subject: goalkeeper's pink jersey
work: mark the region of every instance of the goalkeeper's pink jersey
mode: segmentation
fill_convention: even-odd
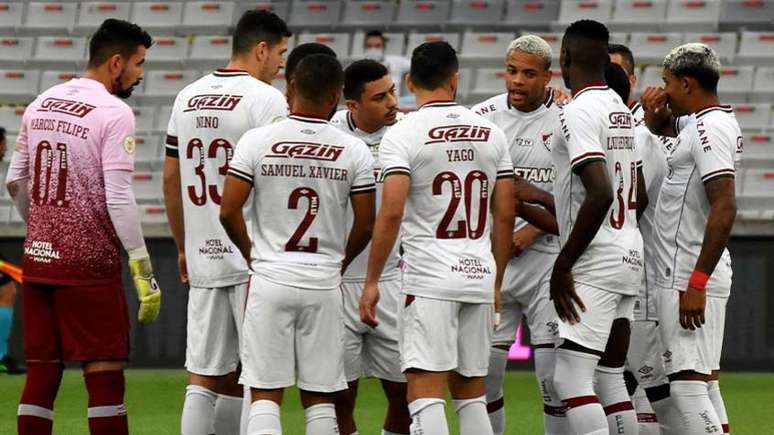
[[[45,284],[70,285],[97,284],[114,280],[121,272],[118,238],[108,213],[105,196],[104,171],[113,170],[134,171],[134,115],[129,106],[108,92],[102,83],[81,77],[48,89],[26,108],[8,176],[8,182],[27,178],[30,197],[30,204],[23,263],[25,280]]]

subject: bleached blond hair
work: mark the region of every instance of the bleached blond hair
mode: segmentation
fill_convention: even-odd
[[[508,47],[506,52],[506,56],[509,56],[513,51],[517,51],[537,56],[543,60],[545,64],[545,69],[550,69],[552,60],[552,50],[549,44],[543,39],[536,35],[528,34],[519,37],[511,42]]]

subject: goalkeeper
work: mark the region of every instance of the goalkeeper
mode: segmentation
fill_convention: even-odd
[[[84,76],[45,90],[25,111],[7,179],[8,189],[27,227],[23,261],[23,320],[27,373],[18,412],[18,435],[46,435],[52,432],[55,400],[63,370],[63,361],[79,361],[82,365],[88,397],[88,424],[91,435],[128,435],[127,413],[124,404],[124,368],[129,352],[129,323],[125,293],[122,283],[120,245],[128,252],[130,269],[140,302],[139,321],[145,323],[155,320],[160,310],[161,294],[154,278],[131,185],[134,166],[134,116],[130,107],[118,98],[128,98],[142,78],[145,52],[152,44],[151,37],[139,27],[124,21],[108,19],[90,39],[88,66]]]

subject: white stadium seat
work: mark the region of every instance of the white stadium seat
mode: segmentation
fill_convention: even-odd
[[[562,0],[559,15],[558,22],[562,27],[580,19],[591,19],[605,23],[611,21],[613,0]]]
[[[664,84],[662,77],[663,69],[660,65],[651,65],[644,68],[642,72],[638,77],[637,86],[637,94],[641,94],[647,87],[654,86],[663,86]]]
[[[560,6],[560,0],[507,0],[506,7],[506,11],[503,24],[523,29],[548,30],[550,25],[558,18]]]
[[[447,0],[405,0],[400,2],[396,24],[405,27],[428,26],[439,27],[448,21],[451,2]]]
[[[396,3],[389,1],[351,0],[346,0],[344,6],[344,14],[340,24],[343,26],[356,26],[360,27],[369,26],[381,26],[392,23],[395,17],[396,11]]]
[[[133,182],[133,188],[137,201],[141,203],[158,202],[162,199],[162,184],[163,177],[160,172],[135,172],[132,178]]]
[[[745,171],[743,183],[743,193],[745,196],[766,197],[774,197],[774,169],[751,169]]]
[[[236,7],[232,24],[235,25],[244,13],[249,10],[266,11],[274,13],[285,20],[288,18],[289,6],[289,1],[281,0],[278,1],[267,0],[263,1],[248,1],[240,2]]]
[[[720,4],[720,0],[671,0],[667,11],[666,18],[665,29],[675,31],[716,31],[718,26]]]
[[[42,92],[56,85],[67,82],[77,77],[78,77],[79,73],[75,71],[44,71],[41,73],[40,86],[39,88],[41,93]]]
[[[326,45],[330,47],[335,52],[339,58],[346,58],[349,56],[350,46],[350,33],[302,33],[298,35],[298,44],[314,42]]]
[[[159,145],[159,139],[157,136],[147,133],[137,133],[135,136],[135,151],[134,156],[135,162],[143,165],[147,168],[152,170],[151,165],[159,162],[160,158]]]
[[[0,61],[5,66],[22,66],[27,60],[31,58],[35,42],[33,37],[20,37],[9,36],[5,37],[0,37]]]
[[[154,128],[155,131],[161,132],[165,134],[167,130],[169,121],[171,116],[172,110],[173,109],[171,105],[166,105],[158,108],[156,116],[156,122]]]
[[[286,81],[284,71],[280,71],[280,73],[272,80],[271,85],[279,90],[284,94],[286,90]]]
[[[737,119],[740,125],[743,130],[761,130],[767,128],[769,124],[772,103],[756,103],[754,104],[732,104]]]
[[[774,1],[770,0],[724,0],[721,5],[720,20],[721,31],[731,30],[735,31],[741,28],[749,30],[762,30],[771,29],[771,25],[774,20]]]
[[[564,83],[562,75],[561,70],[557,68],[553,69],[551,69],[551,79],[548,85],[560,87],[562,89],[567,90]]]
[[[461,26],[472,25],[486,25],[490,26],[495,25],[502,21],[504,13],[504,4],[503,0],[452,0],[452,9],[449,24]]]
[[[225,32],[233,19],[235,8],[234,2],[228,1],[190,1],[184,3],[182,18],[182,26],[178,29],[178,33],[205,33],[210,32],[214,33]]]
[[[0,70],[0,98],[6,102],[27,103],[31,101],[38,92],[38,86],[40,75],[40,71],[36,70],[6,70]]]
[[[386,40],[385,55],[392,55],[403,56],[405,49],[405,34],[401,32],[393,33],[382,33]],[[362,56],[364,48],[364,32],[359,31],[354,33],[352,47],[352,57],[355,58]]]
[[[7,3],[0,3],[0,30],[3,34],[14,33],[21,27],[24,9],[24,2],[9,2]]]
[[[774,67],[758,67],[755,75],[752,92],[752,96],[751,100],[755,102],[765,102],[774,100]]]
[[[409,33],[406,49],[407,56],[410,56],[415,48],[423,43],[428,42],[445,41],[449,43],[455,50],[459,50],[460,36],[458,33],[413,33]]]
[[[141,222],[145,224],[167,224],[167,219],[165,207],[162,205],[144,205],[140,206],[141,218]]]
[[[199,77],[198,71],[188,70],[154,70],[146,72],[145,77],[145,89],[144,98],[147,100],[158,98],[162,100],[167,100],[176,96],[179,91]]]
[[[131,3],[123,2],[82,2],[75,27],[77,33],[82,34],[89,34],[100,26],[105,19],[111,18],[115,18],[124,20],[128,20],[130,16]]]
[[[139,132],[146,132],[154,130],[155,116],[157,111],[155,106],[142,106],[132,105],[133,112],[135,117],[135,130]]]
[[[0,106],[0,126],[4,127],[9,133],[16,133],[19,131],[24,113],[25,107],[23,106]],[[8,145],[10,149],[14,144],[8,140]],[[0,189],[1,191],[6,189]]]
[[[215,67],[226,65],[230,57],[232,42],[231,36],[212,36],[198,35],[192,40],[190,54],[187,64],[190,68],[192,64],[209,70]]]
[[[463,34],[461,49],[461,58],[472,59],[504,59],[508,45],[515,38],[512,33],[467,32]]]
[[[743,158],[743,166],[748,168],[750,161],[764,161],[774,167],[774,135],[765,133],[749,133],[744,135],[743,141],[744,145]]]
[[[667,0],[616,0],[615,7],[610,28],[628,31],[637,30],[641,31],[658,30],[660,23],[664,21],[667,7]]]
[[[500,68],[481,68],[476,71],[476,75],[473,86],[471,90],[471,96],[476,99],[482,101],[486,98],[502,93],[505,88],[504,83],[505,71],[501,66]]]
[[[151,31],[154,35],[163,34],[170,35],[175,33],[176,28],[180,25],[182,17],[182,3],[178,2],[135,2],[132,9],[131,20],[147,30]]]
[[[28,2],[26,17],[24,23],[24,33],[41,34],[61,33],[72,29],[75,25],[75,21],[78,7],[78,3],[56,2]]]
[[[298,0],[293,3],[290,14],[289,25],[293,27],[332,27],[338,23],[341,12],[341,3],[337,1]]]
[[[774,32],[742,32],[741,37],[739,51],[736,58],[736,62],[742,64],[769,65],[774,65]]]
[[[686,33],[684,41],[685,43],[694,42],[699,42],[708,45],[715,51],[722,63],[730,63],[734,58],[738,39],[736,33]]]
[[[35,50],[32,60],[35,64],[51,68],[68,69],[74,69],[78,68],[84,64],[86,60],[86,37],[67,37],[45,36],[38,36]]]
[[[188,57],[188,38],[167,36],[162,36],[154,39],[154,44],[152,49],[148,50],[146,56],[146,61],[151,65],[168,65],[175,64],[178,68],[180,63]]]
[[[726,67],[721,69],[720,78],[718,85],[718,93],[721,101],[732,102],[746,102],[748,95],[752,90],[754,74],[754,66],[741,66],[739,67]]]
[[[683,43],[683,33],[632,33],[630,36],[629,46],[634,54],[636,62],[649,64],[653,63],[660,64],[666,56],[673,48]]]

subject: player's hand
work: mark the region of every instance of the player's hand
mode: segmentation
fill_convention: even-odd
[[[659,115],[664,115],[669,116],[669,111],[667,107],[668,98],[666,93],[662,87],[649,86],[643,93],[640,101],[645,111],[648,112]]]
[[[181,283],[186,284],[189,282],[187,270],[187,264],[186,260],[185,253],[178,253],[178,266]]]
[[[150,258],[145,248],[142,248],[140,253],[130,253],[129,268],[133,278],[135,288],[137,292],[140,305],[138,316],[139,323],[149,323],[154,321],[159,314],[161,302],[161,291],[153,274]]]
[[[558,260],[554,266],[550,281],[550,295],[560,320],[573,324],[580,322],[580,317],[574,303],[578,306],[582,312],[586,311],[585,306],[575,290],[571,268],[564,265]]]
[[[372,328],[376,328],[379,323],[376,317],[376,307],[380,297],[378,286],[375,284],[370,285],[366,284],[362,293],[359,306],[359,312],[361,321]]]
[[[529,225],[527,225],[513,233],[512,240],[512,254],[516,257],[521,255],[524,251],[530,247],[541,233],[539,230]]]
[[[685,292],[681,292],[679,296],[679,319],[681,326],[685,329],[694,330],[701,327],[705,322],[705,314],[706,296],[704,291],[690,287]]]
[[[559,86],[547,86],[548,91],[552,92],[554,101],[557,105],[562,106],[569,103],[572,99],[571,94],[567,92]]]

